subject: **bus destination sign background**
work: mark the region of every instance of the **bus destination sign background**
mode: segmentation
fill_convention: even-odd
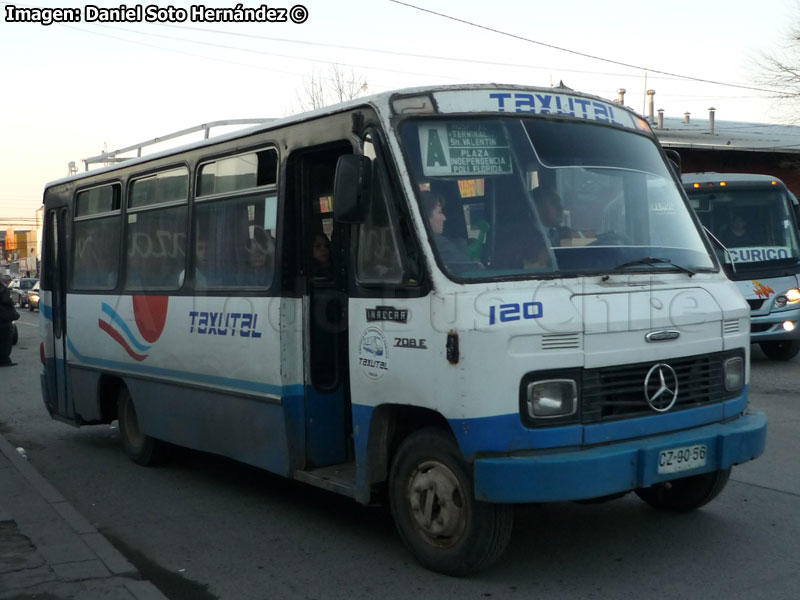
[[[427,122],[419,125],[419,135],[423,165],[423,171],[426,176],[478,175],[507,174],[513,173],[508,143],[504,129],[500,124],[455,122],[444,123],[438,122]]]

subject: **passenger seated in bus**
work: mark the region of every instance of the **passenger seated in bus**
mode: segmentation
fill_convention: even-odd
[[[201,236],[197,236],[195,243],[195,285],[199,288],[205,288],[222,285],[221,274],[218,273],[214,262],[214,248],[211,242],[213,236],[205,237]]]
[[[552,247],[558,247],[564,245],[563,241],[578,237],[578,234],[570,228],[562,225],[564,211],[561,199],[555,191],[550,188],[545,187],[541,187],[533,192],[537,210],[541,221],[546,231],[548,241]]]
[[[254,231],[254,238],[247,240],[246,252],[247,264],[239,274],[238,280],[240,285],[251,286],[263,286],[269,283],[274,266],[274,242],[270,233],[257,226]]]
[[[456,267],[456,270],[475,269],[482,269],[483,265],[469,256],[467,252],[466,239],[453,240],[443,234],[446,217],[443,211],[444,205],[444,200],[439,194],[431,192],[422,192],[422,206],[423,212],[429,223],[440,258],[450,268]]]
[[[322,232],[317,232],[314,236],[312,244],[313,272],[314,277],[319,278],[330,279],[332,274],[331,267],[331,252],[330,250],[331,244],[326,234]]]
[[[756,242],[753,238],[752,234],[748,229],[747,221],[742,213],[735,213],[731,219],[731,223],[720,231],[719,238],[722,243],[727,247],[742,247],[753,246]]]

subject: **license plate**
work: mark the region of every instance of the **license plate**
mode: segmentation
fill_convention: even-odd
[[[658,473],[663,474],[679,472],[701,467],[706,465],[706,458],[707,452],[706,445],[700,444],[661,451],[659,455],[658,468]]]

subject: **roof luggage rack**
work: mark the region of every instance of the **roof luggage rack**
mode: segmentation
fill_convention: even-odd
[[[204,130],[204,139],[210,138],[210,131],[211,127],[246,125],[254,125],[267,123],[276,120],[268,118],[260,119],[236,119],[222,120],[206,123],[182,130],[150,140],[88,158],[82,160],[87,172],[91,164],[101,163],[105,164],[122,162],[135,158],[141,157],[143,148]],[[118,155],[134,151],[138,152],[135,157],[119,157]]]

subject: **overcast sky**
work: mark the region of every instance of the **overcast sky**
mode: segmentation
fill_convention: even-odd
[[[707,117],[709,107],[715,106],[717,120],[785,122],[765,91],[756,79],[759,56],[785,48],[789,28],[800,19],[796,0],[675,0],[667,2],[564,0],[408,0],[412,4],[453,18],[447,18],[390,0],[299,0],[308,11],[305,23],[206,23],[187,20],[181,23],[86,23],[86,2],[0,2],[0,219],[32,217],[41,200],[44,184],[67,174],[68,163],[92,156],[213,120],[283,116],[298,111],[298,96],[312,72],[324,77],[334,63],[354,72],[373,93],[417,85],[489,82],[552,86],[561,81],[574,89],[614,99],[619,88],[627,88],[626,104],[641,112],[645,110],[645,89],[655,89],[655,108],[664,108],[666,116]],[[25,8],[63,7],[77,9],[82,22],[49,25],[9,22],[9,5]],[[189,8],[191,2],[153,1],[151,6]],[[238,2],[205,2],[204,7],[234,8]],[[291,0],[267,5],[290,10],[296,4]],[[96,1],[94,6],[119,8],[122,3]],[[703,83],[680,76],[742,86]],[[244,0],[244,7],[259,7],[261,2]]]

